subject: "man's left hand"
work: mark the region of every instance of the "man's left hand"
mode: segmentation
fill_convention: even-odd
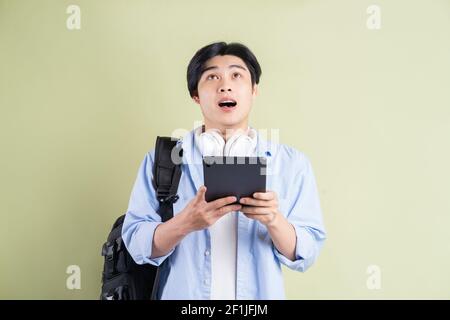
[[[277,195],[274,191],[269,191],[264,193],[258,192],[253,194],[253,198],[247,197],[241,198],[240,202],[243,206],[240,211],[244,213],[248,218],[257,220],[267,226],[274,224],[277,216],[281,214],[278,209],[278,200]]]

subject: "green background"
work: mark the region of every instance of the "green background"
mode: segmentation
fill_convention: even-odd
[[[199,107],[190,100],[186,87],[185,73],[188,62],[198,48],[215,41],[238,41],[248,45],[258,58],[263,70],[258,98],[252,110],[250,124],[257,128],[280,129],[280,142],[296,147],[310,157],[317,179],[328,238],[317,263],[304,274],[285,269],[286,294],[289,299],[339,299],[450,298],[450,182],[450,1],[349,1],[60,1],[36,1],[0,0],[0,193],[1,197],[0,252],[0,299],[98,299],[102,261],[100,249],[115,218],[125,212],[138,168],[146,152],[153,148],[156,135],[169,135],[177,129],[191,130],[202,117]],[[68,30],[66,7],[72,3],[81,7],[81,30]],[[381,30],[368,30],[366,7],[375,3],[381,7]],[[77,264],[81,269],[81,290],[67,290],[66,267]],[[366,284],[369,265],[378,265],[381,271],[381,289],[371,291]]]

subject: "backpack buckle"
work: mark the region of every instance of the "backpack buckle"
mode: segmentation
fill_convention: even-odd
[[[128,300],[130,299],[127,285],[123,285],[125,286],[120,286],[110,290],[110,291],[103,295],[104,299],[107,300]]]
[[[157,198],[160,203],[167,203],[172,204],[176,202],[179,198],[178,194],[168,194],[168,192],[162,191],[157,191]]]
[[[112,244],[108,242],[105,242],[102,248],[102,256],[106,256],[105,257],[107,261],[112,261],[114,257],[114,244]]]

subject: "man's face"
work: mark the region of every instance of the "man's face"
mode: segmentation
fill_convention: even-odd
[[[248,125],[248,117],[255,97],[257,93],[257,85],[252,86],[251,75],[245,63],[238,57],[231,55],[226,55],[222,56],[216,56],[207,61],[205,65],[205,69],[198,83],[198,96],[193,97],[194,101],[200,105],[204,119],[206,129],[213,128],[217,128],[224,132],[227,129],[241,129],[246,130]]]

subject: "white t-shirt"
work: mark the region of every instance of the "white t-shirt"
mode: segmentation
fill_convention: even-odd
[[[236,299],[236,273],[237,251],[237,211],[225,215],[214,223],[209,229],[211,237],[211,266],[212,270],[211,289],[211,300],[232,300]],[[241,131],[234,134],[225,142],[217,129],[210,129],[205,132],[204,126],[199,126],[195,131],[195,142],[200,151],[203,156],[256,156],[257,135],[255,129],[248,127],[246,132]]]

